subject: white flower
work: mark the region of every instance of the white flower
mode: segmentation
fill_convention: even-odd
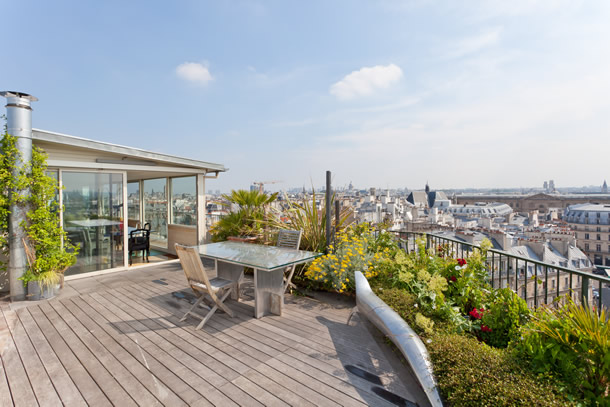
[[[418,305],[416,302],[414,305],[417,309]]]
[[[433,341],[431,339],[427,339],[426,342],[426,343],[430,343]]]
[[[457,271],[461,270],[461,267],[458,265],[456,265],[455,268],[455,270],[459,270]]]

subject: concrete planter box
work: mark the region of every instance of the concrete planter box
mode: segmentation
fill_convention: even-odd
[[[56,296],[59,292],[61,288],[59,283],[55,286],[44,286],[41,290],[41,284],[37,281],[29,281],[27,287],[27,300],[36,301],[50,299]]]

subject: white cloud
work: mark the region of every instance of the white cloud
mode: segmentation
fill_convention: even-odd
[[[347,75],[341,80],[331,86],[330,93],[340,100],[348,100],[363,96],[369,95],[380,89],[388,88],[391,84],[397,82],[403,75],[401,68],[394,64],[390,64],[386,66],[379,65],[372,67],[364,67],[357,71],[354,71]]]
[[[189,62],[185,62],[177,66],[176,71],[177,76],[182,79],[191,82],[204,86],[214,79],[213,78],[208,68],[204,65],[200,63]]]

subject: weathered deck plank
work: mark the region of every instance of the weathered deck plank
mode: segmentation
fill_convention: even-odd
[[[89,330],[85,328],[81,322],[73,316],[71,312],[66,309],[60,301],[48,303],[54,310],[64,321],[66,325],[71,328],[73,332],[85,346],[89,350],[90,354],[98,360],[100,364],[104,366],[108,372],[134,401],[139,405],[146,406],[156,406],[161,405],[158,399],[145,388],[130,371],[125,368],[119,361],[114,354],[109,351]]]
[[[326,385],[321,382],[308,382],[309,386],[304,385],[303,381],[294,380],[290,379],[290,375],[295,375],[299,376],[300,372],[296,369],[289,366],[283,366],[278,370],[269,365],[265,366],[257,366],[261,372],[269,377],[274,377],[277,381],[275,386],[284,385],[287,379],[291,381],[288,384],[291,390],[303,396],[302,400],[314,400],[316,405],[337,405],[329,399],[320,394],[318,387]],[[248,316],[247,319],[237,318],[233,319],[228,317],[220,319],[220,317],[213,318],[207,323],[210,325],[217,325],[225,332],[235,327],[241,330],[252,318]],[[245,341],[252,342],[252,340],[246,335],[241,336]],[[357,400],[350,400],[349,405],[357,404]],[[183,304],[183,312],[187,309],[186,304]],[[207,331],[208,325],[202,330],[197,332]],[[273,351],[273,354],[276,355],[282,352]],[[219,324],[222,320],[226,325]],[[228,323],[231,328],[226,329]],[[282,349],[288,348],[288,346],[283,346]],[[286,369],[288,369],[288,377],[286,374]],[[151,289],[155,288],[146,286]],[[256,346],[260,346],[259,342]],[[267,360],[270,358],[264,358]]]
[[[122,346],[120,341],[114,339],[96,323],[91,314],[86,314],[82,307],[78,307],[72,299],[61,301],[61,305],[65,307],[67,312],[71,312],[76,319],[81,323],[90,334],[95,336],[110,354],[116,357],[118,361],[136,377],[148,390],[152,394],[163,404],[175,406],[187,405],[182,399],[181,399],[169,388],[164,383],[159,381],[155,377],[137,357],[140,354],[132,355]],[[137,398],[136,401],[141,402]]]
[[[39,327],[48,342],[57,356],[61,361],[66,370],[84,398],[87,404],[97,406],[109,406],[112,404],[102,391],[98,385],[81,362],[75,355],[57,331],[38,306],[32,306],[27,309],[35,322]]]
[[[316,388],[320,386],[324,387],[329,384],[331,388],[328,392],[336,399],[341,399],[343,396],[334,392],[334,390],[338,390],[354,398],[350,403],[361,400],[359,393],[355,391],[353,385],[357,382],[359,391],[365,391],[369,400],[374,399],[378,405],[391,405],[370,391],[370,384],[359,379],[349,378],[346,374],[338,379],[328,372],[336,369],[329,366],[328,369],[320,369],[322,362],[316,359],[311,358],[306,355],[300,355],[304,358],[309,361],[309,365],[297,359],[288,357],[281,352],[276,354],[277,358],[281,358],[286,365],[293,367],[299,365],[298,369],[299,373],[305,373],[315,380],[320,380],[322,384],[314,383],[311,387]],[[304,339],[292,333],[283,332],[281,328],[272,325],[271,335],[275,340],[287,336],[283,341],[285,345],[284,352],[288,350],[296,343],[295,340],[308,342]],[[250,309],[238,311],[238,314],[242,314],[244,321],[239,321],[239,325],[246,326],[250,323],[258,323],[250,317],[248,313]],[[172,284],[161,288],[153,287],[155,286],[147,283],[146,288],[152,290],[157,290],[161,293],[166,292],[172,288]],[[234,302],[229,302],[230,306],[234,309],[240,306]],[[269,318],[265,318],[260,321],[267,321],[272,320]],[[307,337],[306,331],[303,331],[303,336]],[[234,321],[230,318],[225,318],[229,321]],[[253,322],[244,323],[249,320]],[[215,319],[220,320],[221,316]],[[274,318],[282,318],[280,317],[271,317]]]
[[[111,403],[115,405],[120,404],[126,406],[135,406],[137,405],[130,395],[123,386],[128,383],[122,383],[118,380],[121,377],[114,377],[95,356],[79,339],[65,322],[61,318],[48,302],[39,306],[40,311],[44,313],[50,322],[88,372]]]
[[[205,404],[205,400],[208,401],[207,405],[214,405],[213,397],[219,392],[182,363],[175,359],[172,355],[161,348],[153,341],[149,337],[149,332],[141,332],[132,325],[123,321],[129,321],[132,319],[121,311],[113,307],[102,298],[95,294],[89,294],[81,298],[90,306],[100,312],[118,332],[134,341],[137,347],[145,351],[148,357],[157,359],[160,362],[174,375],[184,381],[185,387],[176,382],[175,384],[187,403],[192,405],[193,403],[198,402]],[[218,400],[227,402],[231,405],[230,401],[226,400]]]
[[[232,355],[215,349],[201,339],[194,337],[186,339],[180,334],[181,328],[170,325],[168,330],[168,325],[157,322],[161,316],[148,309],[134,300],[134,297],[120,296],[115,296],[113,303],[120,306],[119,301],[121,301],[126,308],[130,310],[130,316],[150,322],[146,325],[155,331],[170,343],[183,349],[191,349],[192,356],[211,369],[214,376],[209,379],[213,379],[222,377],[227,381],[232,381],[241,377],[250,368]],[[241,391],[236,389],[232,389],[231,393],[226,396],[233,398]],[[219,389],[232,388],[222,383],[213,385]],[[261,394],[268,393],[264,389],[259,389],[256,393]],[[256,384],[252,383],[246,387],[253,388],[259,387]],[[210,354],[206,353],[209,349],[214,349]],[[272,394],[268,394],[269,397],[273,398]]]
[[[0,357],[0,405],[5,406],[9,406],[13,405],[10,388],[7,380],[6,373],[2,359]]]
[[[20,357],[37,400],[41,406],[61,406],[62,403],[40,359],[36,350],[30,341],[24,328],[15,312],[7,312],[4,314],[8,327],[11,332],[16,348],[19,353]]]
[[[37,351],[47,371],[51,381],[62,401],[64,405],[79,406],[86,406],[87,404],[80,392],[61,362],[35,322],[27,309],[20,309],[17,313],[34,347]]]
[[[31,386],[24,366],[23,365],[15,344],[12,337],[11,331],[8,326],[8,322],[4,315],[13,311],[8,311],[3,311],[0,317],[0,329],[2,330],[4,338],[4,345],[1,356],[12,398],[11,404],[18,406],[34,406],[38,405],[34,392]]]
[[[261,362],[253,358],[236,348],[231,349],[227,344],[208,334],[207,330],[194,331],[192,326],[189,322],[183,323],[178,322],[176,316],[168,312],[166,308],[158,307],[154,307],[150,301],[138,296],[141,292],[136,291],[128,292],[132,294],[131,298],[141,298],[143,305],[138,307],[146,306],[143,304],[148,303],[150,315],[156,318],[165,318],[170,322],[187,327],[183,329],[172,330],[179,335],[193,336],[198,334],[206,336],[205,343],[211,345],[215,345],[220,352],[221,347],[225,349],[221,353],[226,361],[233,358],[239,359],[240,361],[248,364],[248,369],[243,372],[243,374],[247,373],[251,368],[257,368]],[[263,399],[275,399],[277,398],[263,388],[253,383],[248,384],[242,379],[240,379],[241,388],[247,388],[252,391],[256,397],[264,395]],[[283,386],[279,383],[274,383],[274,390]],[[189,339],[189,343],[196,345],[197,343]],[[286,394],[282,389],[279,394]],[[299,401],[305,401],[302,397]],[[265,361],[270,358],[264,357]],[[213,354],[217,356],[218,352]],[[254,351],[254,348],[249,349]]]
[[[382,387],[421,404],[402,383],[383,349],[359,321],[349,326],[345,323],[350,310],[345,303],[334,306],[310,299],[287,296],[283,316],[267,316],[259,320],[253,317],[252,281],[245,281],[245,294],[238,303],[232,300],[227,303],[235,313],[235,319],[218,311],[201,330],[195,331],[195,319],[179,320],[190,306],[190,293],[179,264],[150,267],[150,274],[145,269],[75,281],[64,296],[45,302],[20,305],[15,313],[7,303],[0,303],[0,352],[0,405],[103,405],[288,406],[388,406],[392,405],[373,391],[374,384],[348,372],[348,365],[357,366],[379,376]],[[182,291],[186,296],[173,296]]]
[[[123,334],[112,326],[112,322],[106,318],[106,311],[101,305],[94,301],[89,299],[92,303],[87,302],[82,296],[70,299],[74,304],[88,314],[98,325],[100,329],[117,342],[135,359],[144,364],[155,383],[163,384],[188,405],[193,405],[196,401],[205,400],[201,395],[179,376],[163,363],[167,356],[164,352],[159,352],[149,353],[147,349],[142,348],[136,338],[134,340],[128,336]],[[161,387],[158,392],[164,392]]]

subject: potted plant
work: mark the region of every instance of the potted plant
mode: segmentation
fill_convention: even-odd
[[[27,288],[27,300],[40,300],[53,298],[63,286],[63,274],[67,267],[61,266],[61,260],[56,257],[50,257],[38,262],[37,256],[24,239],[24,246],[28,263],[28,269],[22,278]]]
[[[15,146],[15,138],[5,133],[1,141],[0,172],[0,188],[3,192],[0,201],[0,245],[4,253],[8,252],[8,216],[12,207],[17,206],[26,213],[26,219],[22,223],[26,236],[23,240],[28,262],[27,270],[20,278],[28,289],[28,299],[48,298],[54,296],[57,289],[63,285],[63,272],[76,261],[77,248],[70,243],[60,223],[60,210],[58,199],[59,186],[56,179],[47,173],[46,153],[37,147],[32,148],[32,161],[21,168],[15,168],[19,154]],[[14,191],[27,191],[27,193],[14,193]]]

